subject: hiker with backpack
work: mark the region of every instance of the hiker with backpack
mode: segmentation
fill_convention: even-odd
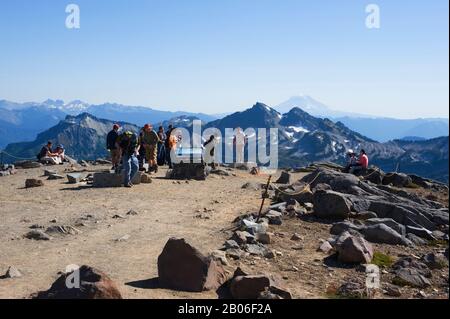
[[[111,155],[112,165],[113,165],[111,169],[117,171],[120,164],[121,156],[121,152],[120,148],[116,146],[116,142],[119,135],[119,131],[120,127],[118,124],[114,124],[112,130],[108,133],[107,138],[107,148],[109,151]]]
[[[203,146],[205,149],[205,156],[204,154],[205,161],[208,165],[209,163],[214,170],[216,168],[215,159],[215,148],[217,143],[216,138],[214,135],[211,135],[209,139],[203,145]]]
[[[140,147],[137,136],[136,134],[130,131],[126,131],[118,136],[116,143],[116,146],[121,150],[122,156],[122,161],[124,169],[124,186],[129,188],[133,186],[132,181],[138,171],[139,167],[139,163],[137,157],[138,156]]]
[[[149,165],[148,172],[154,171],[156,174],[158,170],[157,159],[157,154],[158,148],[157,146],[160,141],[158,134],[154,131],[152,125],[146,124],[142,133],[140,137],[140,143],[143,148],[143,153],[144,151],[146,161]]]

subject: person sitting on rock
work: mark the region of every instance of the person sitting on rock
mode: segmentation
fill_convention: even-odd
[[[59,164],[63,164],[63,163],[65,160],[65,149],[63,145],[61,144],[59,144],[56,148],[55,153],[58,154],[59,158],[61,159],[61,163]]]
[[[356,155],[353,151],[354,150],[349,150],[347,153],[347,155],[348,161],[346,166],[344,170],[346,173],[350,172],[350,169],[357,164],[357,160]]]
[[[360,175],[365,171],[367,170],[369,164],[369,160],[365,150],[363,148],[360,152],[360,154],[359,159],[357,163],[351,167],[351,173],[356,175]]]
[[[48,141],[46,145],[42,147],[42,148],[37,157],[40,162],[44,164],[49,164],[58,165],[62,163],[61,159],[58,153],[52,151],[52,142]]]

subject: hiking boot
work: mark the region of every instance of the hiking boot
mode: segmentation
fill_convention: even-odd
[[[131,183],[129,183],[125,185],[123,186],[127,188],[132,188],[133,186],[133,184]]]
[[[154,172],[157,173],[158,173],[158,166],[155,166],[154,168]]]

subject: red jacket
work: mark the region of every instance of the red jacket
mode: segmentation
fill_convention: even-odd
[[[362,154],[359,159],[359,164],[364,168],[368,168],[369,162],[368,156],[364,154]]]

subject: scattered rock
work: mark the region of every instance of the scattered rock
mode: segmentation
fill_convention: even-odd
[[[124,242],[131,238],[131,236],[127,234],[115,240],[117,242]]]
[[[371,244],[367,242],[364,238],[358,236],[354,236],[347,232],[345,232],[336,240],[335,248],[338,254],[338,261],[345,263],[365,263],[367,264],[371,262],[373,257],[373,249]]]
[[[347,282],[346,282],[339,287],[337,291],[337,295],[338,295],[345,298],[354,299],[362,299],[367,297],[367,291],[365,283],[360,282],[355,279],[353,279]]]
[[[133,209],[129,211],[128,211],[126,215],[131,216],[135,216],[139,214],[134,210]]]
[[[233,298],[238,299],[255,299],[260,298],[261,294],[267,291],[272,295],[277,297],[270,299],[292,299],[291,293],[286,290],[277,286],[273,279],[265,275],[246,275],[244,276],[238,276],[233,279],[230,285],[230,291]]]
[[[49,177],[47,176],[55,175],[58,173],[54,170],[51,170],[47,169],[45,170],[44,171],[44,176]]]
[[[116,284],[104,273],[94,268],[84,265],[77,270],[79,273],[80,284],[79,288],[68,288],[66,282],[70,282],[74,281],[68,276],[73,276],[73,272],[61,275],[52,285],[49,290],[40,292],[33,297],[37,299],[123,299]]]
[[[255,237],[256,241],[262,244],[271,244],[273,240],[273,234],[269,233],[257,233]]]
[[[76,228],[72,226],[68,225],[61,225],[59,226],[52,226],[47,228],[46,233],[53,234],[73,235],[81,234],[82,232]]]
[[[291,238],[291,240],[296,241],[304,240],[303,239],[303,237],[296,233],[294,233]]]
[[[44,232],[40,230],[33,230],[25,234],[25,238],[35,240],[44,240],[46,241],[51,239],[51,237],[47,234]]]
[[[447,259],[444,254],[434,253],[429,253],[425,255],[420,259],[431,269],[442,269],[446,267],[448,267],[448,263]]]
[[[392,297],[400,297],[402,296],[402,292],[401,292],[400,288],[399,288],[395,286],[389,285],[385,288],[384,293],[386,295]]]
[[[48,180],[57,180],[64,179],[64,176],[57,174],[52,174],[48,176]]]
[[[144,173],[141,176],[141,183],[145,184],[149,184],[153,182],[153,181],[150,174]]]
[[[224,248],[227,249],[239,249],[240,247],[238,243],[236,241],[232,240],[227,240],[224,244]]]
[[[224,266],[228,265],[229,264],[227,259],[226,256],[226,252],[221,250],[216,250],[211,253],[211,257],[216,261],[218,261]]]
[[[325,241],[319,246],[318,251],[320,251],[324,253],[329,254],[333,249],[332,245],[327,241]]]
[[[44,186],[44,184],[42,180],[36,179],[26,179],[25,183],[25,187],[28,188],[40,187]]]
[[[269,249],[263,245],[261,244],[248,244],[245,246],[245,250],[251,255],[261,256],[266,258],[270,259],[275,257],[274,253]]]
[[[71,184],[76,184],[80,182],[81,180],[81,174],[79,173],[70,173],[72,174],[67,174],[68,183]]]
[[[274,225],[281,225],[283,221],[282,220],[282,213],[279,212],[274,210],[271,210],[265,214],[264,217],[268,218],[269,222],[269,224]]]
[[[23,276],[21,272],[16,267],[12,266],[10,266],[6,272],[4,276],[4,278],[19,278]]]
[[[244,189],[255,190],[255,191],[263,189],[262,188],[262,187],[260,183],[250,182],[245,183],[241,188]]]
[[[160,284],[168,288],[179,290],[194,292],[200,292],[206,290],[214,290],[219,288],[227,279],[224,269],[215,262],[211,257],[207,258],[195,248],[189,244],[183,239],[171,238],[166,244],[161,254],[158,258],[158,271]]]
[[[18,167],[25,169],[29,169],[42,167],[44,165],[38,162],[32,161],[27,160],[29,161],[19,161],[14,163],[15,166]]]

